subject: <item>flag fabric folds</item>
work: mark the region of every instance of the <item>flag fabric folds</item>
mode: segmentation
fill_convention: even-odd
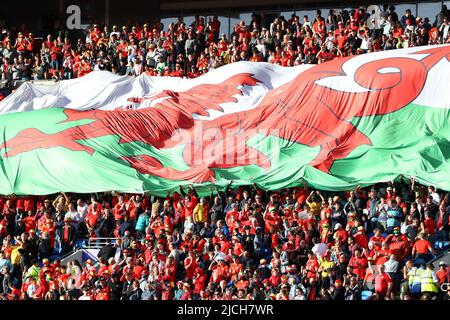
[[[122,192],[147,192],[163,196],[182,185],[195,184],[200,194],[207,194],[212,183],[223,187],[232,179],[237,185],[255,183],[263,189],[277,189],[297,185],[303,181],[315,188],[326,190],[343,190],[394,179],[402,175],[416,177],[419,182],[450,190],[450,46],[430,46],[380,52],[338,59],[314,66],[309,65],[287,68],[264,63],[239,62],[216,69],[197,79],[162,78],[143,75],[135,78],[118,76],[105,72],[94,72],[82,78],[50,84],[27,83],[0,103],[0,153],[1,157],[0,194],[48,194],[61,191],[86,193],[114,190]]]

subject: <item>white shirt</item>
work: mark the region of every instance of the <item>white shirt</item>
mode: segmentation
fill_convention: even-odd
[[[195,228],[195,224],[193,223],[191,223],[187,221],[185,221],[184,228],[185,233],[189,232],[189,230],[192,234],[193,233]]]
[[[441,200],[441,199],[438,193],[434,192],[430,193],[431,197],[432,195],[433,201],[434,203],[435,201],[435,204],[439,205],[439,204]]]
[[[36,285],[34,284],[32,284],[28,286],[27,290],[27,294],[28,296],[33,298],[36,291]]]
[[[298,217],[299,219],[304,220],[308,218],[308,215],[306,211],[302,211],[298,213]]]
[[[391,259],[390,259],[384,263],[385,268],[385,272],[387,273],[392,272],[397,272],[399,264],[399,262],[395,260]]]
[[[73,226],[77,227],[80,221],[82,220],[80,214],[76,211],[69,211],[67,212],[66,212],[64,220],[65,219],[70,219]]]
[[[264,44],[260,44],[256,45],[256,47],[261,53],[264,58],[266,57],[266,48]]]
[[[390,22],[386,21],[381,24],[381,27],[383,27],[383,34],[387,35],[388,37],[391,27],[391,26]]]
[[[361,39],[362,41],[360,47],[360,49],[366,50],[370,49],[369,48],[368,38],[362,37]]]
[[[336,40],[335,36],[333,34],[332,36],[328,36],[325,41],[327,45],[327,49],[330,50],[334,47]]]
[[[113,35],[116,35],[117,39],[120,39],[121,37],[121,36],[120,32],[114,31],[110,33],[110,35],[111,39]]]
[[[77,211],[82,220],[84,220],[88,212],[88,206],[85,202],[84,206],[81,206],[77,205]]]

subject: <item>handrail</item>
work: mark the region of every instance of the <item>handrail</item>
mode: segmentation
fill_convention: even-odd
[[[107,244],[109,242],[113,244],[115,243],[117,239],[113,237],[106,237],[94,238],[92,237],[87,240],[87,244],[82,247],[85,248],[91,248],[95,249],[96,248],[100,248]]]

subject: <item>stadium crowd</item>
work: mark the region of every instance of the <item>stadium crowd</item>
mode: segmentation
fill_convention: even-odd
[[[381,184],[345,192],[322,192],[305,186],[273,191],[263,191],[255,185],[234,187],[232,182],[222,190],[212,187],[210,196],[200,197],[193,185],[168,194],[165,198],[109,192],[91,195],[69,194],[42,196],[0,196],[0,299],[11,300],[204,300],[208,299],[221,300],[327,300],[396,299],[409,300],[450,299],[450,286],[442,285],[450,282],[448,266],[443,262],[436,270],[430,262],[440,251],[448,248],[450,224],[450,195],[418,184],[412,177],[409,182]],[[188,27],[181,18],[166,28],[161,23],[116,27],[93,25],[84,38],[72,43],[64,35],[50,34],[42,43],[35,41],[33,34],[23,30],[15,34],[5,29],[0,36],[1,79],[6,81],[40,79],[69,79],[83,76],[94,70],[108,70],[118,74],[136,76],[145,72],[151,75],[194,78],[210,70],[235,61],[266,61],[284,66],[319,63],[339,57],[376,51],[449,42],[449,12],[444,5],[433,25],[428,18],[414,17],[408,9],[400,18],[393,7],[385,6],[379,21],[369,20],[364,8],[339,12],[330,11],[325,18],[319,10],[311,22],[307,16],[278,17],[273,21],[262,21],[260,15],[254,15],[251,22],[235,24],[230,40],[223,34],[217,16],[206,22],[200,16]],[[88,239],[95,242],[98,238],[110,238],[98,253],[99,263],[88,259],[84,266],[74,259],[62,264],[61,259]]]
[[[261,14],[254,14],[251,21],[242,21],[234,26],[229,40],[221,30],[221,23],[216,16],[206,22],[204,18],[197,16],[192,24],[186,25],[181,17],[165,29],[159,18],[155,24],[115,26],[102,26],[95,24],[86,32],[86,36],[71,44],[66,31],[47,35],[43,41],[36,41],[35,36],[23,26],[20,31],[13,33],[5,28],[0,36],[1,78],[5,81],[39,79],[69,79],[83,76],[94,70],[108,70],[121,75],[139,75],[146,71],[149,75],[193,78],[220,66],[238,61],[263,61],[284,66],[319,63],[340,57],[376,51],[444,43],[450,43],[450,14],[445,4],[433,23],[428,17],[414,17],[409,9],[402,13],[397,13],[394,6],[385,5],[378,19],[368,17],[374,17],[362,7],[351,10],[331,10],[327,13],[318,10],[315,17],[304,16],[278,17],[272,21],[266,21]]]
[[[0,224],[1,249],[0,254],[0,298],[10,300],[24,299],[69,300],[204,300],[208,299],[225,300],[278,300],[445,299],[450,299],[450,287],[441,284],[449,282],[449,270],[443,262],[436,271],[429,262],[440,250],[438,244],[448,245],[449,234],[450,194],[437,193],[435,188],[418,185],[412,177],[409,184],[392,182],[345,192],[321,192],[304,186],[268,192],[259,189],[257,185],[233,187],[233,180],[222,190],[211,188],[210,196],[200,198],[192,185],[161,198],[145,195],[133,195],[110,192],[91,195],[61,194],[51,197],[2,197],[0,205],[3,209]],[[84,266],[74,259],[62,264],[59,257],[73,250],[77,242],[88,237],[93,241],[105,237],[110,238],[98,253],[99,264],[89,259]]]

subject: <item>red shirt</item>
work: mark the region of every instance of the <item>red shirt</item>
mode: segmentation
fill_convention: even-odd
[[[204,273],[200,273],[193,281],[194,285],[194,293],[195,293],[199,294],[200,292],[201,291],[205,289],[206,285],[206,276]]]
[[[61,47],[57,46],[52,46],[50,51],[51,61],[54,61],[59,60],[62,54],[62,50]]]
[[[194,275],[194,273],[197,267],[197,263],[196,263],[195,259],[192,258],[188,256],[184,261],[184,263],[186,271],[186,276],[188,279],[192,279]]]
[[[218,53],[221,54],[222,52],[227,50],[228,49],[228,45],[226,41],[224,41],[220,40],[218,43]]]
[[[31,229],[36,229],[37,227],[36,221],[35,221],[34,217],[29,216],[21,220],[23,220],[24,221],[26,230],[24,231],[28,233]]]
[[[184,74],[182,70],[174,70],[171,75],[173,77],[183,77]]]
[[[86,221],[88,225],[88,226],[92,227],[95,225],[99,218],[101,214],[102,206],[101,204],[97,204],[97,207],[95,211],[93,209],[92,203],[88,209],[88,213],[86,217]]]
[[[191,216],[196,205],[198,200],[197,197],[193,196],[192,196],[190,201],[185,201],[185,217],[187,217]]]
[[[439,214],[437,226],[439,230],[443,227],[443,219],[445,212],[446,211],[440,211]]]
[[[214,20],[210,22],[210,24],[211,28],[214,33],[218,33],[220,29],[220,26],[221,24],[219,20]]]
[[[133,269],[133,273],[135,277],[135,278],[140,279],[143,271],[146,269],[144,266],[140,265],[136,265],[136,267],[135,265]]]
[[[352,257],[350,260],[348,265],[353,267],[353,273],[358,276],[359,281],[360,280],[364,279],[366,269],[367,265],[367,261],[366,259],[362,257],[358,258],[356,257]]]
[[[252,56],[249,60],[251,62],[262,62],[263,60],[261,56],[257,55],[256,56]]]
[[[230,242],[227,240],[225,239],[221,241],[218,241],[219,245],[220,243],[221,249],[220,251],[226,254],[228,254],[228,250],[232,247]]]
[[[342,229],[343,230],[337,230],[334,235],[334,237],[337,241],[338,238],[342,243],[346,243],[347,241],[348,236],[347,231]]]
[[[274,287],[277,287],[281,282],[281,278],[280,276],[272,275],[269,279],[270,284]]]
[[[381,235],[380,236],[376,237],[378,236],[372,236],[369,240],[372,242],[374,242],[374,245],[379,248],[381,248],[381,246],[382,242],[386,239]]]
[[[423,239],[424,240],[417,240],[414,244],[414,248],[416,253],[419,254],[427,254],[429,249],[431,250],[432,248],[429,242],[428,241]]]
[[[17,42],[17,47],[16,45],[17,51],[22,52],[26,50],[27,50],[28,45],[28,41],[26,39],[20,38],[19,38]]]
[[[315,277],[317,271],[319,267],[319,263],[318,263],[317,259],[313,258],[312,260],[308,260],[308,261],[305,266],[308,271],[307,276],[308,278]]]
[[[233,246],[233,254],[238,255],[236,256],[241,256],[243,254],[244,250],[243,245],[241,243],[237,243],[237,244]]]
[[[226,265],[224,266],[219,265],[215,266],[212,272],[212,277],[211,281],[215,283],[219,283],[222,280],[227,280],[229,277],[229,271],[227,266]]]
[[[121,203],[117,203],[114,207],[113,211],[114,215],[114,218],[117,220],[122,220],[124,215],[128,214],[127,205],[126,201]],[[122,208],[123,205],[123,210]]]
[[[63,238],[64,242],[68,242],[69,240],[69,227],[64,226],[63,229],[64,229],[63,234]]]
[[[109,300],[109,294],[106,292],[101,292],[97,294],[96,293],[95,300]]]
[[[243,265],[239,263],[235,263],[233,261],[230,265],[230,271],[233,279],[235,279],[239,273],[239,272],[243,271]]]
[[[378,274],[375,278],[375,290],[378,294],[385,295],[386,295],[389,283],[393,283],[392,278],[386,273],[383,274]]]
[[[368,248],[368,243],[366,235],[362,233],[357,233],[354,237],[355,242],[358,244],[363,248]]]
[[[436,272],[436,275],[440,283],[442,283],[447,282],[448,272],[447,270],[441,270],[441,269]]]
[[[91,72],[92,70],[92,66],[88,63],[81,63],[79,66],[78,73],[78,77],[81,77]]]
[[[434,235],[435,233],[435,221],[433,219],[429,218],[425,218],[424,223],[425,227],[425,231],[430,235]]]

